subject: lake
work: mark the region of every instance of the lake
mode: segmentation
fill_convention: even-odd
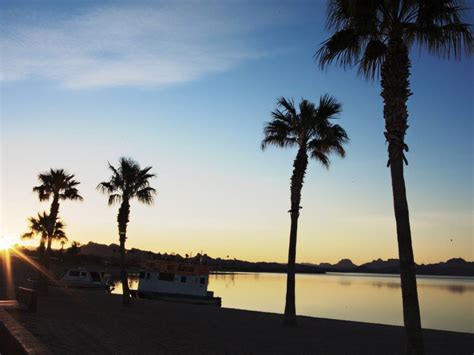
[[[396,325],[403,325],[400,281],[398,275],[352,274],[329,273],[327,274],[297,274],[296,279],[296,304],[297,314],[316,317]],[[425,328],[474,333],[474,278],[459,277],[418,276],[417,280],[423,327]],[[222,307],[278,313],[283,313],[286,287],[286,275],[269,273],[224,273],[210,275],[209,290],[214,292],[216,296],[222,297]],[[130,280],[131,289],[136,289],[139,281],[133,276]],[[121,288],[118,284],[115,293],[121,293]]]

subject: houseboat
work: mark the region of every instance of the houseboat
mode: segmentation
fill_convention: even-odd
[[[59,281],[59,285],[68,287],[83,288],[106,289],[106,290],[110,289],[111,283],[110,278],[102,271],[98,269],[81,267],[66,269]]]
[[[138,294],[139,297],[191,303],[221,306],[221,297],[214,297],[213,291],[208,291],[209,273],[208,266],[183,263],[160,261],[149,261],[144,264],[143,272],[142,270],[139,275]]]

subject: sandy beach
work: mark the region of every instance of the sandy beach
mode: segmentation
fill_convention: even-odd
[[[306,317],[299,317],[299,327],[294,329],[282,327],[280,315],[267,313],[139,299],[135,299],[131,308],[122,309],[120,296],[93,291],[66,290],[51,287],[49,296],[40,298],[37,313],[28,313],[17,310],[9,311],[19,322],[55,354],[91,354],[95,353],[136,354],[167,353],[234,354],[258,354],[262,353],[283,354],[404,354],[404,330],[400,327]],[[472,354],[474,347],[474,338],[472,334],[425,330],[426,354]]]

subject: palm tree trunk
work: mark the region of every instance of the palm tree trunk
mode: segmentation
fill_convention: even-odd
[[[44,265],[46,270],[49,270],[49,256],[51,249],[52,238],[53,238],[56,222],[59,210],[59,198],[60,197],[55,194],[50,208],[48,228],[47,232],[48,236],[48,244],[45,252]]]
[[[301,196],[301,192],[308,161],[306,150],[306,146],[299,149],[293,165],[294,168],[291,180],[291,207],[290,211],[291,221],[287,271],[287,287],[285,309],[284,313],[283,324],[287,326],[297,326],[295,300],[295,269],[296,255],[297,233]]]
[[[38,248],[38,260],[39,258],[40,262],[43,262],[44,254],[45,250],[45,246],[47,238],[47,236],[43,235],[42,235],[40,240],[40,244]]]
[[[51,252],[52,242],[53,238],[51,237],[48,238],[47,248],[48,254]]]
[[[40,282],[41,286],[41,292],[44,294],[48,294],[48,283],[50,263],[50,254],[49,256],[50,249],[50,245],[52,237],[54,233],[55,226],[58,213],[59,209],[59,195],[55,194],[50,208],[49,221],[48,220],[47,237],[48,245],[44,252],[43,264],[44,268],[44,273],[41,274]]]
[[[403,152],[408,150],[404,140],[407,126],[408,113],[406,104],[411,93],[409,87],[410,64],[407,47],[400,37],[393,36],[390,41],[386,57],[381,74],[382,96],[384,100],[385,135],[388,142],[389,163],[391,171],[392,187],[399,253],[404,322],[407,338],[407,354],[424,354],[424,350],[422,334],[420,312],[417,291],[415,265],[412,245],[408,206],[404,176],[404,163],[406,159]]]
[[[119,246],[120,257],[121,279],[123,291],[123,295],[122,299],[124,307],[131,305],[130,294],[128,283],[128,274],[126,266],[126,261],[125,246],[127,225],[129,220],[130,206],[128,200],[124,199],[119,209],[119,212],[117,218],[119,231],[119,235],[120,247]]]
[[[38,258],[40,265],[44,265],[45,247],[47,239],[47,235],[43,234],[40,240],[40,244],[38,248]],[[45,282],[44,280],[44,276],[42,272],[42,269],[38,269],[37,273],[37,277],[40,283],[40,289],[44,286]]]

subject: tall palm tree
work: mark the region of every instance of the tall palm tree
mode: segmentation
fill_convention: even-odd
[[[426,49],[437,56],[460,58],[463,52],[472,53],[473,45],[470,26],[462,21],[461,15],[465,9],[459,1],[455,0],[330,0],[328,8],[328,28],[333,35],[323,43],[316,54],[322,68],[333,62],[343,67],[357,66],[359,73],[370,79],[381,78],[381,95],[384,101],[385,137],[388,143],[388,165],[391,170],[392,188],[396,223],[400,265],[404,321],[408,339],[408,351],[420,354],[424,353],[416,280],[414,259],[404,176],[404,163],[408,164],[405,154],[408,150],[405,140],[408,119],[407,102],[411,92],[409,87],[410,65],[409,51],[413,46]]]
[[[116,168],[109,163],[109,167],[113,174],[108,181],[100,183],[97,187],[100,191],[108,195],[108,205],[110,206],[120,202],[120,205],[117,217],[120,246],[119,250],[120,254],[121,278],[123,289],[123,305],[130,305],[130,300],[128,284],[128,274],[126,269],[125,250],[125,246],[127,227],[129,221],[130,207],[130,202],[134,197],[140,202],[150,205],[154,201],[153,197],[156,193],[156,190],[150,186],[150,181],[148,181],[156,175],[149,173],[151,166],[141,169],[139,164],[131,158],[125,158],[123,157],[119,159],[119,166]]]
[[[65,200],[80,200],[84,199],[79,195],[79,190],[75,187],[81,183],[74,180],[75,175],[66,173],[63,169],[50,169],[50,172],[39,174],[38,178],[42,184],[33,188],[33,191],[37,193],[40,201],[47,201],[52,200],[47,224],[46,233],[48,237],[52,241],[56,227],[60,204],[60,201]],[[49,258],[50,244],[45,252],[44,259],[44,265],[46,269],[49,269]]]
[[[334,98],[328,95],[324,95],[320,99],[318,107],[306,100],[302,100],[299,105],[299,113],[295,107],[293,101],[282,98],[278,99],[278,108],[272,112],[272,120],[266,123],[264,130],[264,138],[261,145],[262,150],[271,145],[282,148],[295,147],[299,149],[293,164],[293,170],[290,189],[291,193],[291,207],[289,211],[291,219],[290,237],[288,257],[287,276],[287,289],[284,316],[284,325],[296,326],[295,293],[295,269],[297,234],[298,219],[300,211],[301,192],[308,163],[308,154],[328,169],[330,162],[328,155],[333,152],[344,158],[345,152],[343,146],[349,139],[343,128],[336,124],[332,124],[329,120],[337,118],[341,110],[341,104]]]
[[[47,229],[49,225],[49,215],[45,212],[41,213],[38,213],[37,217],[32,217],[28,218],[29,224],[29,231],[21,236],[21,239],[26,240],[32,239],[36,237],[40,237],[40,243],[39,248],[40,258],[42,260],[45,250],[51,251],[51,245],[53,240],[56,240],[60,242],[68,240],[64,231],[65,224],[62,221],[58,220],[55,225],[55,229],[50,237],[48,234]]]

